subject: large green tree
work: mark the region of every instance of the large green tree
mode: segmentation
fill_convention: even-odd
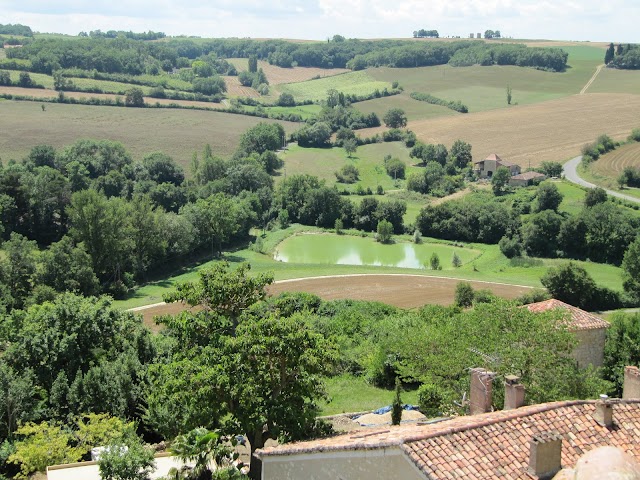
[[[406,114],[403,109],[397,108],[392,108],[385,113],[383,120],[386,126],[390,128],[399,128],[406,127],[407,123],[407,118]]]

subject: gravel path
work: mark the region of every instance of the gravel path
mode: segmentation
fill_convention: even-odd
[[[595,188],[599,186],[581,179],[577,172],[577,168],[582,159],[582,156],[578,156],[566,162],[563,166],[563,174],[566,179],[573,183],[589,188]],[[611,190],[605,189],[607,194],[621,199],[636,203],[640,203],[640,199]]]

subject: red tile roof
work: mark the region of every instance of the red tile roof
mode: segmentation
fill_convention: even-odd
[[[609,328],[610,323],[595,315],[563,302],[555,299],[552,299],[526,305],[529,311],[534,312],[543,312],[554,309],[562,309],[570,311],[571,319],[569,325],[569,329],[574,331],[579,330],[588,330],[592,329]]]
[[[529,443],[533,436],[542,433],[553,432],[562,436],[562,466],[573,466],[583,453],[599,446],[611,445],[640,458],[640,400],[612,400],[614,424],[612,428],[603,427],[594,420],[595,401],[576,400],[550,403],[525,407],[514,410],[493,412],[480,415],[460,417],[432,424],[404,426],[373,430],[367,434],[346,435],[320,440],[290,444],[258,450],[260,456],[305,454],[317,452],[376,449],[394,446],[400,448],[421,471],[431,480],[468,478],[479,479],[528,479],[535,478],[527,472],[530,451]]]
[[[543,174],[538,172],[530,171],[529,172],[525,172],[511,177],[511,179],[520,180],[530,180],[540,178],[546,178],[546,175]]]
[[[515,166],[516,164],[506,161],[500,158],[497,154],[493,153],[494,154],[491,154],[483,160],[475,162],[474,163],[474,164],[478,164],[483,162],[486,161],[495,161],[497,162],[497,166],[503,166],[508,167]]]

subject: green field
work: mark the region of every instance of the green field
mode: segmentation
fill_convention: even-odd
[[[537,103],[579,93],[591,77],[603,59],[603,49],[591,46],[561,47],[569,53],[569,68],[563,73],[547,72],[529,68],[510,66],[492,66],[452,67],[448,65],[414,68],[378,68],[366,70],[375,80],[391,82],[398,81],[404,89],[403,101],[412,112],[410,119],[432,118],[434,110],[425,110],[426,116],[421,117],[417,106],[411,106],[408,95],[412,92],[428,93],[446,100],[459,100],[469,107],[470,112],[481,111],[508,107],[506,99],[506,87],[511,85],[513,98],[511,103],[526,104]],[[384,112],[387,105],[366,107],[371,111]],[[376,99],[372,103],[382,103],[384,99]]]
[[[357,71],[318,79],[295,83],[277,85],[276,89],[282,93],[291,93],[297,101],[303,101],[310,100],[314,101],[326,99],[327,91],[335,89],[346,94],[365,95],[373,93],[376,89],[382,91],[384,88],[391,89],[391,82],[376,79],[366,71]]]
[[[316,176],[326,181],[328,185],[337,184],[339,189],[354,192],[360,184],[364,189],[371,188],[374,192],[379,184],[385,190],[404,188],[405,180],[395,180],[386,173],[382,162],[386,154],[397,157],[408,165],[406,176],[421,168],[411,166],[415,161],[409,157],[409,150],[401,142],[386,142],[360,146],[350,159],[342,148],[303,148],[293,144],[282,156],[284,163],[283,175],[278,178],[283,178],[286,169],[286,175],[297,174],[308,174]],[[335,174],[342,166],[353,163],[359,170],[359,182],[352,184],[345,184],[337,183]]]
[[[282,107],[278,106],[270,107],[264,107],[242,106],[243,110],[252,111],[259,109],[270,114],[296,114],[301,116],[303,120],[306,120],[312,118],[320,112],[322,108],[320,105],[314,104],[310,105],[304,105],[292,107]]]
[[[607,68],[603,68],[587,91],[589,93],[623,93],[640,94],[640,71],[636,70],[622,70]]]
[[[241,115],[207,111],[176,109],[134,108],[77,105],[51,103],[46,105],[46,111],[42,111],[40,102],[29,102],[5,101],[0,109],[0,124],[3,128],[0,138],[0,156],[4,162],[25,157],[34,146],[46,144],[61,148],[83,138],[106,139],[122,142],[133,157],[139,159],[151,152],[162,151],[171,156],[188,171],[193,152],[201,152],[206,144],[210,144],[214,154],[227,157],[235,151],[241,134],[249,128],[262,121],[273,122],[265,119]],[[288,133],[297,130],[300,124],[288,122],[280,122]]]
[[[273,272],[276,280],[321,276],[366,273],[382,274],[387,273],[422,274],[429,276],[432,271],[392,267],[287,263],[274,260],[273,251],[278,242],[290,235],[304,231],[319,232],[323,230],[295,225],[287,229],[269,233],[265,241],[265,255],[248,249],[242,249],[226,253],[224,258],[233,264],[248,262],[252,265],[252,273]],[[540,287],[540,279],[549,267],[567,263],[566,259],[542,259],[542,265],[534,266],[512,266],[511,262],[501,253],[498,246],[472,243],[463,246],[481,251],[481,255],[472,262],[454,270],[437,271],[437,276]],[[118,301],[114,304],[121,308],[129,308],[156,303],[162,301],[162,295],[171,291],[178,282],[197,280],[199,271],[210,266],[214,260],[190,268],[186,268],[176,274],[149,283],[136,289],[127,300]],[[610,265],[579,261],[573,262],[585,268],[598,284],[621,291],[622,287],[621,268]],[[447,244],[450,242],[425,237],[423,242]],[[409,241],[410,235],[396,237],[400,240]]]
[[[381,120],[386,112],[392,108],[400,108],[404,110],[409,121],[426,119],[446,116],[461,115],[461,114],[443,106],[435,105],[413,99],[407,93],[378,99],[369,100],[362,102],[355,103],[353,106],[358,110],[367,114],[372,113],[376,113]]]

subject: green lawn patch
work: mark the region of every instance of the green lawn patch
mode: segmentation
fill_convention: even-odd
[[[382,91],[384,88],[391,89],[391,83],[373,78],[367,71],[357,71],[318,79],[295,83],[277,85],[278,91],[292,94],[297,101],[303,101],[310,100],[314,101],[326,99],[328,90],[334,89],[346,94],[363,95],[368,95],[372,93],[376,90]]]
[[[376,387],[367,382],[365,378],[346,374],[326,379],[325,380],[329,401],[320,404],[321,411],[321,415],[332,415],[344,413],[349,413],[374,410],[391,404],[394,396],[394,389],[390,390]],[[402,392],[401,397],[403,404],[418,404],[417,390]]]

